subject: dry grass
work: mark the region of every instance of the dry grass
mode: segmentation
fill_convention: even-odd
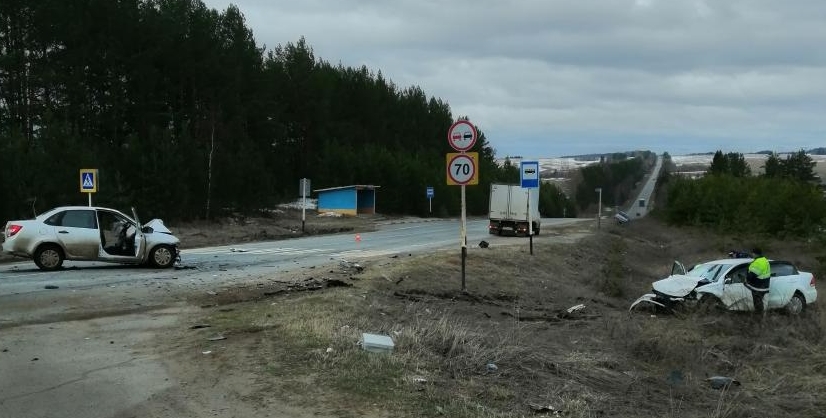
[[[826,311],[816,308],[799,319],[772,313],[763,322],[748,315],[721,312],[668,316],[631,315],[625,310],[632,299],[649,288],[651,281],[666,274],[672,258],[698,259],[723,254],[738,241],[697,232],[671,230],[649,221],[627,228],[608,228],[573,245],[536,240],[534,257],[528,254],[526,241],[514,238],[515,246],[470,250],[467,262],[466,292],[461,292],[460,260],[457,252],[371,261],[356,286],[237,305],[229,312],[215,312],[208,319],[219,331],[233,336],[231,351],[247,360],[231,363],[259,375],[259,391],[337,416],[408,416],[517,417],[534,415],[531,405],[552,405],[568,417],[688,417],[817,416],[826,406],[822,393],[826,392]],[[366,353],[357,344],[363,331],[391,335],[396,345],[393,355]],[[776,253],[793,252],[801,259],[814,260],[806,244],[770,243]],[[716,375],[732,376],[743,383],[725,390],[710,389],[705,378]],[[587,308],[570,314],[565,309],[581,303]]]

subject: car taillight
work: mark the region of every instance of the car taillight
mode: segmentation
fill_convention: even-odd
[[[812,277],[810,281],[810,285],[811,287],[815,287],[816,283],[814,275],[812,275]]]
[[[22,226],[20,225],[12,224],[7,227],[6,232],[6,237],[11,237],[18,233],[22,228]]]

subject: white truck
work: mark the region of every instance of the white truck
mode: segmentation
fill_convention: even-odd
[[[529,232],[529,218],[532,225],[533,234],[539,234],[541,223],[539,209],[539,188],[532,189],[530,193],[530,205],[528,205],[528,189],[519,185],[499,184],[491,184],[489,207],[489,233],[499,235],[506,234],[523,235],[527,236]],[[530,218],[528,215],[530,210]]]

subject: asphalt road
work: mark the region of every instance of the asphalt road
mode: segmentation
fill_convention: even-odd
[[[166,279],[195,281],[217,285],[240,278],[286,272],[339,260],[355,261],[370,257],[406,253],[415,253],[454,246],[460,252],[460,222],[456,220],[419,220],[381,225],[377,231],[359,234],[343,234],[307,237],[286,240],[272,241],[183,250],[181,268],[163,270],[113,264],[65,261],[63,269],[53,272],[40,271],[30,260],[0,266],[0,322],[2,318],[2,298],[11,295],[20,295],[48,291],[45,286],[57,286],[61,289],[77,290]],[[491,236],[487,233],[487,219],[468,220],[467,235],[469,248],[483,241],[512,240],[521,238]],[[542,219],[544,232],[553,226],[582,221],[569,218],[565,219]]]
[[[633,201],[627,209],[626,212],[632,219],[646,216],[651,204],[651,198],[662,166],[663,156],[657,156],[657,160],[651,173],[646,174],[645,183],[641,189],[637,199]],[[644,206],[640,206],[638,202],[642,199],[646,200]]]

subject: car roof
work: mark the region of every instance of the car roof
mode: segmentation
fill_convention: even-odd
[[[117,210],[115,209],[110,208],[95,206],[83,206],[78,205],[74,206],[62,206],[53,208],[47,211],[48,212],[52,212],[58,210],[85,210],[92,209]]]
[[[124,213],[116,209],[109,208],[96,206],[83,206],[78,205],[74,206],[63,206],[55,207],[39,214],[36,218],[40,218],[46,215],[50,215],[56,212],[66,210],[96,210],[100,209],[122,213]]]
[[[720,259],[702,262],[697,264],[714,264],[731,265],[735,265],[739,264],[753,261],[753,258],[723,258],[725,259]]]
[[[714,264],[731,265],[735,265],[743,263],[748,263],[752,262],[755,258],[726,258],[722,259],[715,260],[698,263],[698,265],[703,264]],[[769,259],[770,263],[787,264],[794,264],[790,262],[783,260],[779,260]]]

